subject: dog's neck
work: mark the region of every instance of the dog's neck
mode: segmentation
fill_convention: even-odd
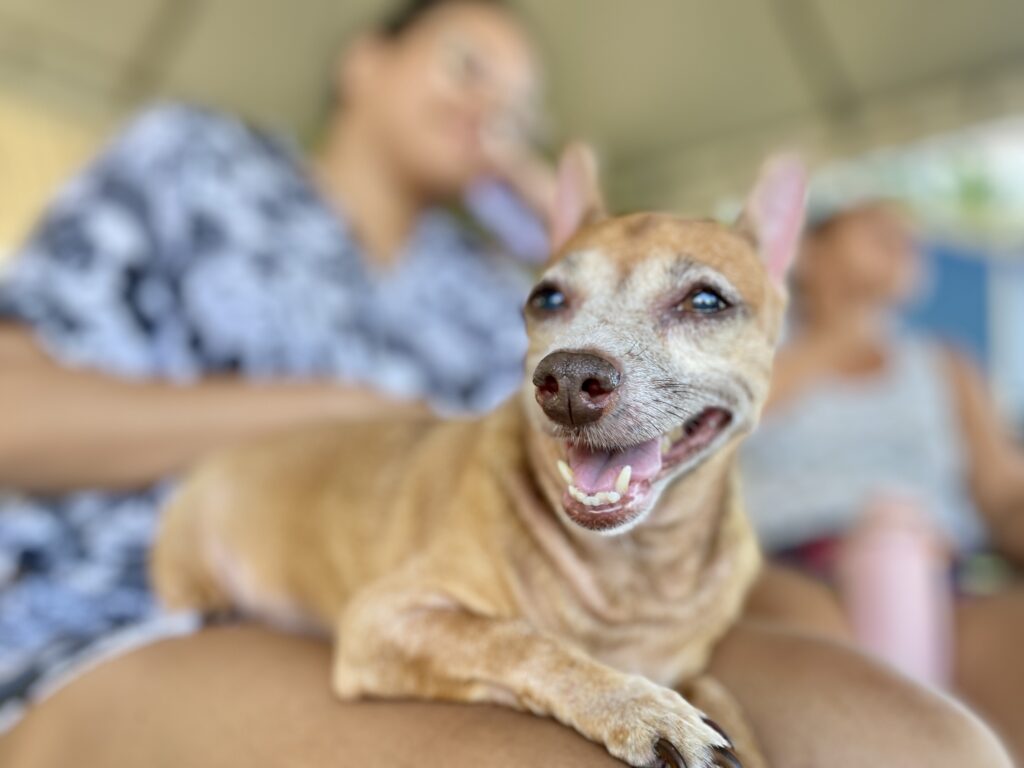
[[[647,518],[631,530],[616,536],[603,536],[579,528],[559,512],[564,486],[557,473],[551,441],[531,428],[526,417],[520,417],[521,437],[525,450],[526,476],[521,478],[512,503],[551,564],[564,575],[588,609],[612,621],[635,621],[637,612],[658,611],[659,604],[671,605],[691,593],[714,557],[716,535],[734,491],[732,483],[735,449],[722,450],[666,489]]]

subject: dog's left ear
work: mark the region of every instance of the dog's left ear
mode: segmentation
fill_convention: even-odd
[[[798,249],[805,218],[807,190],[807,170],[801,159],[794,154],[772,156],[763,165],[753,189],[748,198],[737,226],[756,243],[771,277],[778,287],[783,287],[786,274]]]
[[[596,155],[590,147],[581,143],[573,143],[565,149],[559,162],[555,205],[551,218],[551,237],[552,253],[558,253],[581,227],[605,217],[606,213],[599,181]]]

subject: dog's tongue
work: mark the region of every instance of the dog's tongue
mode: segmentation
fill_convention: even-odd
[[[632,466],[631,477],[633,482],[653,479],[661,469],[662,463],[660,444],[660,437],[647,442],[621,450],[611,451],[594,450],[581,445],[570,445],[568,452],[568,463],[573,473],[576,487],[589,494],[613,490],[622,468],[627,465]]]

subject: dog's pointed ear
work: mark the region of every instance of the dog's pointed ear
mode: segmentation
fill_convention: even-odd
[[[582,226],[596,221],[606,216],[603,198],[599,184],[596,155],[589,146],[581,143],[573,143],[564,150],[559,163],[555,201],[551,219],[551,237],[552,251],[557,254]]]
[[[753,240],[761,254],[770,276],[777,286],[784,287],[786,274],[798,249],[805,219],[808,178],[806,168],[800,157],[794,154],[772,156],[764,163],[738,222],[738,228]]]

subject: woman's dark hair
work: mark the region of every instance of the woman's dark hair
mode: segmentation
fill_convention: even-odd
[[[378,23],[376,29],[379,35],[386,39],[397,39],[414,27],[428,15],[439,8],[456,3],[473,3],[510,11],[508,3],[503,0],[403,0],[397,6]]]

